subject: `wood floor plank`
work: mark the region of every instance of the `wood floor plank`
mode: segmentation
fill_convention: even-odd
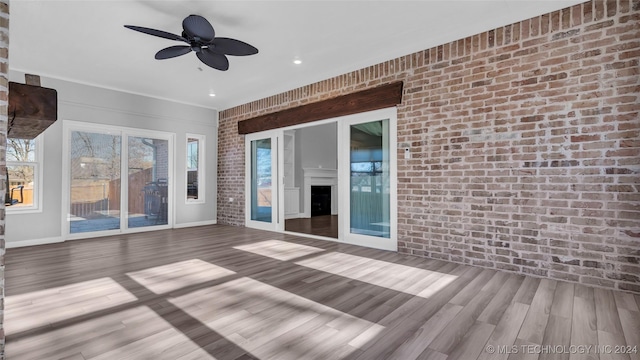
[[[363,349],[363,352],[355,359],[359,360],[382,359],[386,359],[402,344],[405,339],[413,334],[419,326],[418,323],[410,319],[405,319],[406,324],[403,326],[397,326],[384,330],[380,332],[381,337],[380,340],[373,342],[370,341],[367,348]]]
[[[616,304],[619,309],[625,309],[631,311],[640,311],[640,309],[636,302],[633,294],[616,291],[614,292],[614,296]]]
[[[572,314],[574,299],[574,284],[565,282],[559,282],[556,287],[555,291],[552,305],[550,311],[550,315],[560,317],[571,318]]]
[[[8,249],[5,258],[5,309],[6,353],[8,359],[174,359],[189,360],[219,359],[239,360],[262,359],[364,359],[510,360],[547,358],[551,356],[523,351],[522,346],[558,345],[622,345],[640,342],[640,295],[521,276],[437,260],[423,259],[397,253],[245,228],[214,225],[192,228],[122,235],[26,248]],[[594,360],[614,358],[640,360],[635,354],[595,354]],[[519,352],[488,353],[486,345],[512,350],[514,345]],[[570,360],[592,359],[571,354]]]
[[[541,280],[522,327],[517,338],[525,341],[529,343],[538,345],[542,344],[544,333],[553,302],[555,290],[557,285],[557,281],[543,279]]]
[[[447,360],[448,356],[445,354],[440,353],[434,350],[428,348],[421,354],[420,354],[416,360]]]
[[[588,351],[580,352],[577,351],[570,354],[569,360],[598,360],[599,357],[594,348],[589,348],[588,345],[595,346],[598,344],[597,323],[595,308],[595,303],[593,289],[582,285],[575,285],[575,292],[572,317],[571,340],[571,345],[583,347],[587,346]]]
[[[539,358],[540,352],[535,350],[539,344],[535,344],[519,338],[517,338],[514,345],[516,350],[509,353],[508,360],[536,360]]]
[[[529,309],[529,305],[519,302],[514,301],[505,312],[491,334],[487,342],[487,346],[490,345],[495,349],[500,349],[500,347],[504,347],[511,348],[515,343],[519,331],[522,326],[526,315]],[[478,356],[478,360],[504,360],[508,358],[510,352],[497,350],[493,353],[485,351]]]
[[[478,357],[482,352],[486,350],[486,344],[488,339],[495,328],[495,325],[477,321],[474,324],[465,335],[459,345],[451,352],[447,358],[447,360],[459,360],[474,359]]]
[[[463,289],[459,292],[451,299],[450,303],[456,305],[464,306],[467,305],[496,273],[494,270],[485,269],[476,277]]]
[[[285,333],[276,341],[268,342],[261,346],[255,351],[265,359],[289,359],[294,360],[309,349],[322,345],[330,335],[339,332],[336,329],[326,326],[327,320],[321,313],[320,315]]]
[[[67,356],[63,358],[60,358],[60,360],[86,360],[82,355],[81,353],[77,353],[70,356]]]
[[[623,334],[623,330],[621,324],[614,296],[612,291],[603,289],[596,288],[594,291],[595,304],[597,320],[597,330],[613,334]]]
[[[519,289],[525,277],[516,275],[510,275],[504,284],[479,316],[478,321],[484,322],[490,324],[496,325],[512,301],[513,298]]]
[[[624,339],[621,334],[614,334],[604,331],[598,330],[598,338],[599,346],[605,350],[599,353],[601,360],[630,360],[630,354],[616,351],[616,347],[622,346],[626,345]]]
[[[460,311],[464,307],[449,303],[444,306],[415,332],[394,352],[390,355],[389,359],[395,359],[399,360],[408,359],[414,359],[424,352],[435,338]]]
[[[432,349],[445,354],[450,354],[463,338],[470,328],[474,324],[478,317],[494,297],[508,275],[504,273],[496,273],[489,282],[487,282],[477,296],[472,299],[438,335],[429,346]]]
[[[520,288],[514,297],[513,301],[528,305],[530,305],[535,295],[541,279],[537,278],[529,277],[525,277],[522,283]]]
[[[425,302],[425,298],[414,296],[407,301],[396,308],[390,313],[378,322],[381,325],[388,327],[396,326],[401,323],[404,319],[413,314],[419,309],[424,311],[426,307],[431,307],[428,311],[435,313],[446,303],[470,282],[473,278],[469,279],[462,276],[467,271],[481,272],[479,270],[469,269],[463,266],[458,266],[449,273],[458,277],[443,291],[436,293],[434,297],[429,299],[434,301]],[[433,314],[430,314],[426,317],[428,318]]]
[[[570,344],[572,322],[570,317],[555,315],[550,315],[546,327],[542,344],[542,348],[551,350],[545,351],[540,354],[539,360],[568,360],[570,355],[570,351],[568,351]],[[560,351],[554,351],[558,349]]]
[[[640,360],[640,312],[636,311],[632,311],[625,308],[619,308],[618,310],[622,327],[624,332],[624,337],[627,345],[631,348],[629,354],[631,360]]]
[[[348,342],[348,345],[354,348],[359,349],[366,349],[378,336],[381,332],[385,330],[385,327],[375,323],[362,331],[354,337],[353,336],[349,337],[352,339]]]

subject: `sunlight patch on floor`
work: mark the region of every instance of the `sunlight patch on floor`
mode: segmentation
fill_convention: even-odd
[[[24,294],[8,296],[5,299],[5,317],[4,326],[6,334],[9,335],[41,327],[54,323],[63,321],[101,310],[136,301],[137,297],[132,294],[111,278],[101,278]]]
[[[297,262],[295,264],[321,271],[382,287],[410,294],[427,298],[448,285],[457,278],[457,276],[439,272],[359,256],[336,252],[331,252]]]
[[[146,269],[134,272],[127,273],[128,276],[143,286],[157,294],[162,294],[193,285],[196,285],[235,274],[235,272],[199,259],[193,259],[169,264]]]
[[[83,355],[94,360],[131,359],[177,359],[187,355],[196,356],[197,359],[215,359],[180,330],[174,327],[154,311],[145,306],[136,307],[136,315],[129,319],[123,321],[125,328],[103,336],[101,340],[95,344],[93,349],[87,349],[83,351]],[[90,355],[96,351],[95,357]],[[146,336],[141,338],[141,334]]]
[[[345,347],[352,340],[366,330],[371,338],[384,329],[373,323],[267,284],[245,277],[212,287],[200,290],[168,300],[173,304],[227,339],[259,358],[298,359],[311,352],[327,354],[337,350],[336,343],[342,343]],[[340,318],[346,319],[341,327],[329,326],[331,321]],[[344,352],[350,349],[340,348]]]
[[[253,243],[245,245],[235,246],[234,249],[241,250],[264,256],[283,261],[287,261],[313,254],[325,251],[324,249],[305,245],[299,244],[278,240],[267,240],[261,242]]]

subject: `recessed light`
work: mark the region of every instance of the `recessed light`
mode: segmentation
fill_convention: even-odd
[[[209,93],[210,98],[211,97],[215,97],[217,95],[214,93]]]
[[[294,64],[298,65],[302,63],[303,62],[299,59],[294,59],[293,62]]]

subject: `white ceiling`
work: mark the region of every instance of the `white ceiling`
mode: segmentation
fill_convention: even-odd
[[[222,110],[424,49],[579,3],[585,0],[546,0],[398,1],[326,1],[309,0],[287,1],[118,1],[112,0],[58,1],[10,0],[10,68],[15,70]],[[154,28],[180,35],[182,19],[192,13],[208,18],[216,31],[216,36],[235,38],[249,43],[260,49],[257,55],[242,57],[229,56],[230,68],[225,72],[212,69],[201,63],[193,53],[162,61],[154,60],[154,54],[160,49],[181,43],[140,33],[124,28],[125,24]],[[292,64],[295,57],[303,61],[301,65]]]

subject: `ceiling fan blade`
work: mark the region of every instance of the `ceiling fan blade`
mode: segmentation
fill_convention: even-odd
[[[204,18],[198,15],[190,15],[184,19],[182,25],[185,32],[189,37],[199,37],[202,41],[207,42],[213,40],[215,36],[215,32],[211,24]]]
[[[167,59],[183,55],[190,52],[191,51],[191,47],[190,46],[178,45],[179,46],[174,46],[168,47],[157,52],[155,56],[155,59],[161,60],[163,59]]]
[[[216,69],[224,71],[228,70],[229,66],[229,62],[225,55],[221,54],[214,53],[206,49],[204,49],[196,54],[199,59],[206,65]]]
[[[137,31],[147,34],[167,39],[188,42],[184,37],[163,31],[144,27],[129,25],[124,25],[124,27]]]
[[[251,45],[247,43],[235,39],[220,37],[216,37],[209,45],[209,49],[216,53],[237,56],[241,56],[252,55],[258,53],[258,49]]]

